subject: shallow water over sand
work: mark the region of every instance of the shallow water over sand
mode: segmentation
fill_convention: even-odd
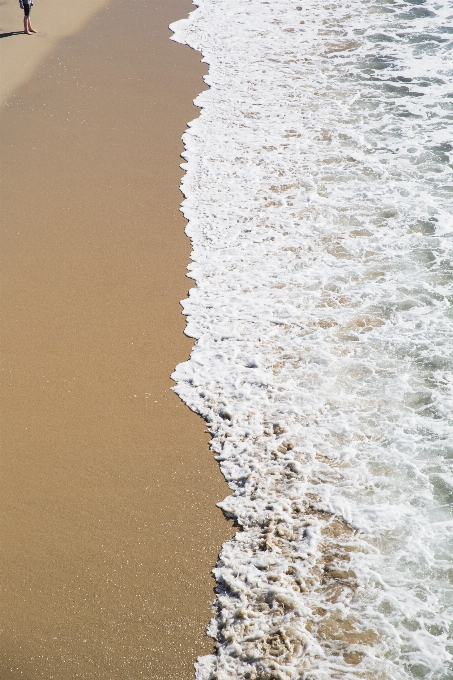
[[[190,19],[174,24],[175,38],[201,50],[210,67],[207,91],[196,100],[204,110],[185,135],[184,211],[193,245],[191,273],[198,284],[183,305],[188,318],[187,334],[198,339],[190,360],[176,369],[177,393],[207,420],[214,438],[212,445],[233,493],[220,505],[243,529],[224,546],[216,571],[219,587],[211,633],[218,641],[217,656],[200,658],[197,678],[303,679],[359,678],[380,679],[427,678],[447,680],[453,672],[451,634],[453,617],[452,566],[453,326],[451,313],[453,208],[451,62],[453,11],[447,2],[318,2],[202,0]]]

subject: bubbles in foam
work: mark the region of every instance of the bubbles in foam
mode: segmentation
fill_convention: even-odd
[[[184,212],[193,246],[191,273],[197,284],[184,304],[188,335],[197,339],[191,358],[175,370],[178,394],[208,421],[215,453],[233,493],[219,505],[240,526],[236,537],[224,545],[215,572],[218,585],[214,616],[209,631],[217,642],[216,654],[198,660],[198,680],[385,679],[422,678],[444,680],[453,676],[451,632],[453,617],[452,577],[453,411],[451,236],[453,232],[451,10],[446,0],[419,2],[362,1],[297,4],[288,0],[202,0],[188,19],[174,24],[175,38],[200,50],[209,64],[208,89],[195,100],[203,110],[185,134]]]

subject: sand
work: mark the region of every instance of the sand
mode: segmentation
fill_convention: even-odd
[[[96,12],[107,5],[108,0],[36,0],[31,11],[31,21],[34,28],[39,29],[37,35],[33,36],[23,35],[23,12],[20,8],[18,0],[8,0],[0,5],[0,38],[7,38],[0,41],[0,102],[4,102],[17,88],[31,77],[39,65],[63,38],[73,34],[80,30]]]
[[[179,205],[181,135],[188,121],[199,115],[191,100],[204,87],[198,54],[169,40],[168,24],[192,10],[189,0],[156,0],[144,9],[143,0],[111,0],[107,6],[93,2],[99,10],[78,33],[60,40],[50,13],[44,20],[45,0],[35,0],[33,23],[52,38],[53,51],[43,60],[40,52],[29,71],[34,77],[18,89],[24,73],[17,75],[15,90],[11,81],[2,114],[1,219],[2,467],[0,497],[2,535],[0,677],[4,679],[190,680],[196,655],[210,652],[213,642],[204,635],[215,585],[210,574],[221,544],[233,531],[214,504],[229,492],[210,451],[204,422],[187,408],[171,390],[173,367],[188,357],[193,341],[182,334],[186,323],[179,303],[192,283],[185,276],[190,250]],[[1,58],[14,62],[17,53],[6,45]],[[31,40],[35,37],[11,36],[2,40]],[[84,22],[82,9],[74,27]]]

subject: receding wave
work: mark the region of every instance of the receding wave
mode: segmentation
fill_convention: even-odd
[[[208,631],[217,641],[216,653],[198,659],[198,680],[350,680],[451,679],[453,675],[453,514],[453,382],[452,255],[453,215],[452,6],[445,0],[318,2],[314,0],[201,0],[189,18],[173,25],[175,39],[201,51],[209,64],[208,89],[195,100],[203,110],[185,134],[184,212],[193,246],[190,274],[197,282],[184,304],[188,335],[197,339],[190,360],[176,368],[177,394],[206,420],[213,436],[212,447],[233,493],[219,505],[238,524],[238,534],[224,545],[215,572],[218,585],[214,616]]]

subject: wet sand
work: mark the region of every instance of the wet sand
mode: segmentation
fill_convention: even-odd
[[[64,39],[37,69],[35,76],[10,98],[2,113],[1,218],[2,466],[0,500],[2,535],[0,677],[4,679],[191,680],[195,656],[212,651],[212,641],[203,634],[209,618],[214,584],[210,573],[221,545],[233,531],[215,505],[229,491],[208,448],[205,424],[172,393],[170,375],[175,365],[188,357],[193,341],[183,335],[185,321],[178,301],[186,297],[190,282],[185,276],[190,250],[179,205],[181,135],[188,121],[199,115],[191,100],[204,88],[199,54],[169,40],[168,24],[194,9],[188,0],[156,0],[144,9],[143,0],[111,0],[78,34]],[[38,2],[34,3],[34,23],[39,24]]]

